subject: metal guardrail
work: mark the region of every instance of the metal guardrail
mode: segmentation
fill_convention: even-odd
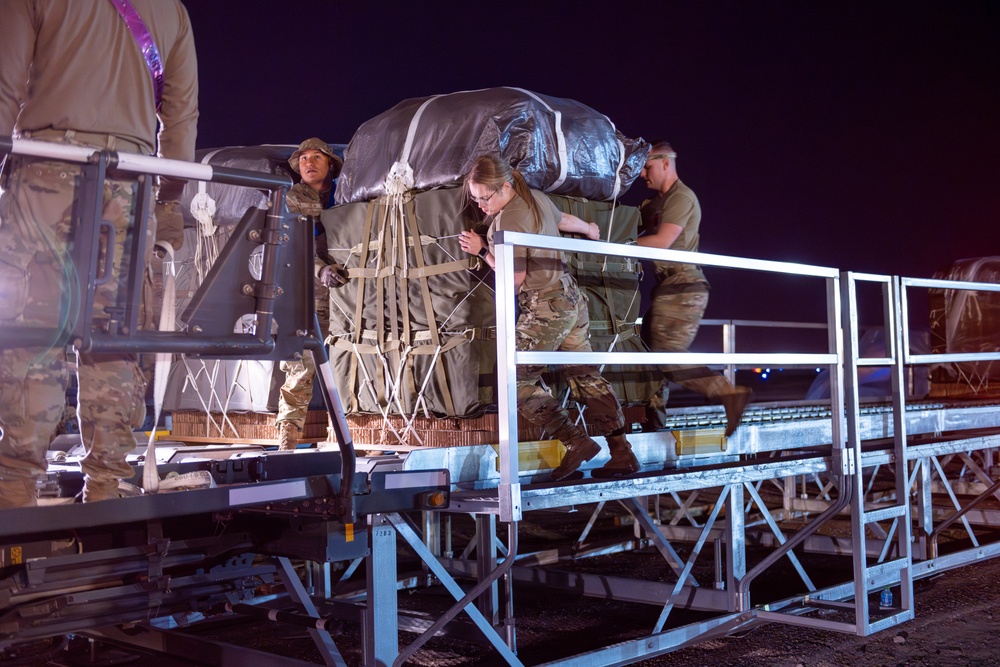
[[[577,364],[691,364],[723,366],[731,380],[737,366],[804,367],[829,367],[831,382],[831,414],[843,416],[832,423],[836,469],[845,475],[853,471],[852,456],[843,452],[847,446],[845,408],[845,368],[894,365],[900,353],[902,365],[1000,359],[1000,353],[910,354],[906,287],[1000,291],[1000,285],[964,281],[930,280],[846,272],[828,267],[607,243],[598,241],[500,231],[495,238],[499,409],[506,419],[500,419],[500,518],[506,521],[518,521],[521,515],[516,449],[517,419],[516,400],[516,364],[560,365]],[[516,351],[515,346],[515,290],[512,283],[514,246],[639,259],[657,260],[817,278],[826,281],[827,323],[765,322],[746,320],[707,320],[702,323],[724,326],[724,352],[712,353],[616,352],[558,352]],[[772,353],[738,353],[735,347],[735,326],[756,326],[827,330],[827,352],[814,354]],[[842,301],[847,293],[852,300],[857,281],[882,284],[884,329],[893,333],[900,322],[900,336],[886,334],[889,351],[887,357],[863,357],[857,347],[860,325],[855,301],[849,313],[844,314]],[[852,400],[856,405],[857,386],[851,388]],[[844,280],[851,282],[848,291],[842,294]],[[845,336],[852,342],[851,350],[845,350]]]
[[[60,328],[0,327],[0,342],[5,347],[37,347],[39,339],[91,353],[182,353],[235,358],[267,358],[305,349],[314,355],[319,379],[342,457],[338,510],[346,524],[355,522],[353,492],[356,456],[312,306],[312,277],[298,267],[279,260],[283,254],[312,242],[311,223],[301,223],[297,234],[293,231],[296,217],[289,214],[284,202],[285,192],[293,183],[287,176],[56,143],[0,137],[0,155],[13,155],[62,161],[84,165],[76,196],[82,204],[75,207],[73,263],[82,278],[70,298],[76,300],[77,317]],[[140,331],[136,324],[141,295],[143,261],[132,261],[124,295],[118,299],[126,304],[121,324],[101,331],[92,331],[93,291],[97,282],[103,184],[108,173],[135,176],[139,189],[133,223],[135,241],[126,250],[134,258],[146,257],[145,239],[152,175],[164,176],[270,190],[269,205],[262,228],[252,241],[246,238],[252,221],[245,217],[197,297],[215,287],[214,277],[225,272],[227,260],[246,262],[238,251],[261,243],[264,247],[261,276],[255,283],[239,286],[221,274],[219,283],[231,293],[206,305],[207,310],[219,305],[237,310],[230,319],[225,312],[213,312],[201,318],[212,326],[191,326],[181,332]],[[287,291],[300,296],[302,302],[282,308],[292,325],[272,334],[276,301],[281,293],[275,277],[282,273],[290,277],[289,286],[303,287]],[[232,333],[232,322],[245,312],[244,305],[255,314],[256,324],[252,333]]]
[[[498,400],[500,416],[500,475],[499,498],[501,521],[519,521],[522,513],[520,485],[518,481],[516,375],[516,364],[560,365],[577,364],[599,365],[604,364],[638,365],[649,364],[747,365],[829,367],[831,371],[832,414],[843,414],[843,392],[841,386],[842,344],[840,293],[840,272],[836,269],[802,264],[641,247],[588,240],[499,231],[494,240],[496,272]],[[513,250],[515,246],[639,259],[666,261],[816,278],[826,281],[828,348],[827,353],[811,354],[738,353],[596,352],[560,352],[516,351],[515,346],[515,291],[513,285]],[[842,442],[840,420],[834,420],[834,442]]]
[[[97,280],[97,249],[100,243],[101,226],[85,221],[78,221],[73,260],[81,277],[77,293],[71,296],[78,317],[68,319],[61,330],[36,327],[10,327],[0,329],[0,338],[6,346],[37,344],[39,340],[48,340],[60,345],[69,343],[83,352],[168,352],[209,354],[243,358],[269,354],[275,347],[270,335],[276,263],[276,243],[265,248],[264,267],[256,292],[258,324],[255,334],[198,335],[195,331],[181,332],[138,331],[135,322],[139,309],[142,275],[141,262],[130,263],[133,269],[127,280],[126,315],[115,330],[106,332],[92,331],[90,324],[93,299],[87,288]],[[145,237],[151,180],[144,175],[164,176],[270,190],[269,236],[278,237],[284,209],[284,193],[292,181],[285,176],[57,143],[0,137],[0,155],[6,154],[55,160],[83,165],[83,184],[78,195],[83,204],[77,207],[80,217],[100,216],[100,196],[93,190],[95,182],[103,181],[108,172],[122,172],[136,178],[139,184],[134,241],[131,251],[137,257],[146,256]]]

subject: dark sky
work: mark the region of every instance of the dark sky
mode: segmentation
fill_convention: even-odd
[[[739,2],[476,2],[187,0],[200,57],[201,109],[199,148],[264,143],[293,143],[315,134],[332,143],[348,143],[358,125],[407,98],[505,85],[578,100],[609,116],[626,136],[670,139],[678,152],[680,178],[698,193],[704,212],[701,249],[706,252],[807,263],[866,272],[924,277],[960,258],[997,255],[1000,202],[1000,2],[743,1]],[[717,273],[709,317],[751,317],[752,307],[717,313],[716,294],[739,292]],[[647,191],[639,180],[622,201],[637,204]]]

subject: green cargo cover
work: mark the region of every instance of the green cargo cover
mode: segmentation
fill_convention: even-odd
[[[459,187],[381,198],[368,202],[342,205],[322,213],[331,258],[349,269],[349,285],[331,291],[331,364],[346,412],[420,416],[476,416],[495,404],[495,301],[492,270],[459,248],[458,234],[467,228],[485,232],[478,209],[471,208]],[[637,261],[585,255],[566,258],[589,298],[592,338],[595,349],[642,350],[636,325],[639,306]],[[603,237],[621,243],[635,239],[639,216],[636,208],[553,195],[557,206],[601,227]],[[648,400],[659,384],[658,374],[649,369],[609,367],[605,372],[623,402],[640,403]],[[552,374],[554,392],[564,393],[556,374]]]

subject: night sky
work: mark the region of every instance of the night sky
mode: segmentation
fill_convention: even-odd
[[[702,252],[807,263],[872,273],[927,277],[958,259],[996,255],[1000,207],[1000,4],[996,2],[590,2],[452,2],[187,0],[201,63],[199,148],[266,143],[294,143],[314,134],[332,143],[348,143],[358,125],[407,98],[506,85],[581,101],[608,116],[626,136],[670,140],[677,150],[679,175],[699,196],[703,209]],[[742,293],[732,273],[712,268],[713,296],[707,317],[794,318],[795,314],[766,311],[759,292]],[[640,179],[621,201],[637,205],[647,191]]]

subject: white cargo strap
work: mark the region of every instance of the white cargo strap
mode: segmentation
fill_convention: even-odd
[[[198,191],[193,197],[189,207],[192,215],[198,221],[200,233],[196,235],[197,242],[195,248],[194,264],[197,279],[199,284],[204,280],[207,272],[204,267],[213,265],[218,258],[219,252],[215,238],[217,228],[214,222],[214,217],[217,211],[216,201],[207,192],[207,181],[201,180],[198,184]],[[221,149],[217,149],[204,156],[201,162],[206,165]]]
[[[156,435],[170,371],[172,354],[160,352],[156,354],[154,377],[154,420],[146,450],[143,471],[143,488],[148,493],[158,493],[160,480],[158,475],[155,451]],[[174,260],[174,250],[171,244],[164,242],[157,242],[155,247],[163,250],[165,254],[163,263],[164,279],[164,288],[159,326],[159,331],[174,331],[176,315],[176,272]]]
[[[206,191],[204,182],[199,182],[199,190],[194,196],[191,201],[190,208],[191,213],[198,222],[200,231],[202,236],[211,236],[215,233],[214,216],[217,210],[215,201]]]
[[[523,88],[512,87],[511,89],[516,90],[535,99],[549,111],[553,114],[554,118],[553,122],[556,139],[557,152],[559,161],[559,175],[556,181],[546,189],[547,193],[553,191],[564,183],[568,175],[568,162],[569,162],[566,139],[562,126],[562,113],[552,108],[543,100],[534,93]]]
[[[385,190],[388,195],[400,195],[409,190],[413,189],[415,183],[413,169],[406,161],[401,160],[394,163],[387,176],[385,182]]]
[[[419,121],[428,105],[435,99],[442,96],[438,95],[428,99],[419,107],[411,121],[408,130],[399,158],[391,167],[385,179],[385,193],[391,195],[398,195],[414,188],[415,182],[413,167],[408,163]]]

